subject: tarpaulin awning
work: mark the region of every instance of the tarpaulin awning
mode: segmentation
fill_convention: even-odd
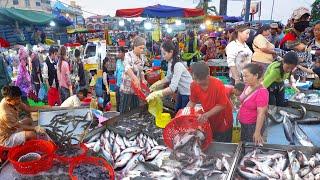
[[[1,8],[0,11],[0,16],[20,22],[31,24],[42,25],[48,24],[50,21],[54,19],[54,16],[50,14],[42,12],[29,10],[25,10],[12,8]]]
[[[116,16],[119,17],[124,17],[128,18],[137,17],[141,17],[160,18],[181,17],[194,17],[204,15],[204,11],[201,9],[194,9],[177,7],[161,5],[159,3],[158,5],[150,6],[144,8],[124,9],[120,9],[116,11]]]
[[[6,48],[10,47],[10,43],[4,39],[0,37],[0,47]]]
[[[243,21],[243,18],[242,17],[230,16],[223,16],[223,21],[228,22],[238,22]]]
[[[65,26],[69,26],[73,24],[73,21],[72,21],[64,16],[62,15],[55,15],[55,22],[60,25]]]

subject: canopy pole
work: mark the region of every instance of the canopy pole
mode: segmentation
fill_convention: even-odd
[[[246,0],[246,4],[245,15],[245,22],[248,22],[249,20],[250,10],[251,0]]]

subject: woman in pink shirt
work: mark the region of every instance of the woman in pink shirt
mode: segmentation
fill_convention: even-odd
[[[240,97],[241,105],[239,110],[238,119],[241,124],[241,140],[247,142],[255,142],[255,144],[262,144],[263,140],[262,136],[264,129],[264,122],[266,118],[267,109],[268,109],[269,94],[267,89],[262,86],[260,80],[263,74],[263,70],[259,65],[250,63],[244,67],[243,72],[242,71],[244,81],[247,86],[243,92]]]
[[[68,61],[67,56],[67,52],[66,47],[62,46],[60,49],[59,54],[59,61],[57,70],[57,74],[60,88],[59,86],[61,102],[63,102],[69,97],[72,95],[72,86],[70,78],[70,70]]]

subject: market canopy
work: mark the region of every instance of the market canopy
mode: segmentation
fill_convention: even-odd
[[[124,17],[128,18],[139,17],[160,18],[181,17],[193,17],[205,15],[203,9],[197,9],[185,8],[169,6],[162,5],[158,4],[159,5],[150,6],[143,8],[124,9],[120,9],[116,11],[116,16],[119,17]]]
[[[3,19],[7,19],[11,21],[11,23],[15,23],[11,20],[25,23],[39,25],[43,25],[47,24],[52,20],[54,19],[54,16],[50,14],[42,12],[29,10],[25,10],[13,8],[1,8],[0,11],[0,22],[2,18]]]

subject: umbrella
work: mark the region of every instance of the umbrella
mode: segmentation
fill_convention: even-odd
[[[197,9],[185,8],[169,6],[162,5],[158,4],[159,5],[150,6],[143,8],[124,9],[120,9],[116,11],[116,16],[119,17],[124,17],[128,18],[137,17],[161,18],[180,17],[193,17],[205,15],[203,9]]]

